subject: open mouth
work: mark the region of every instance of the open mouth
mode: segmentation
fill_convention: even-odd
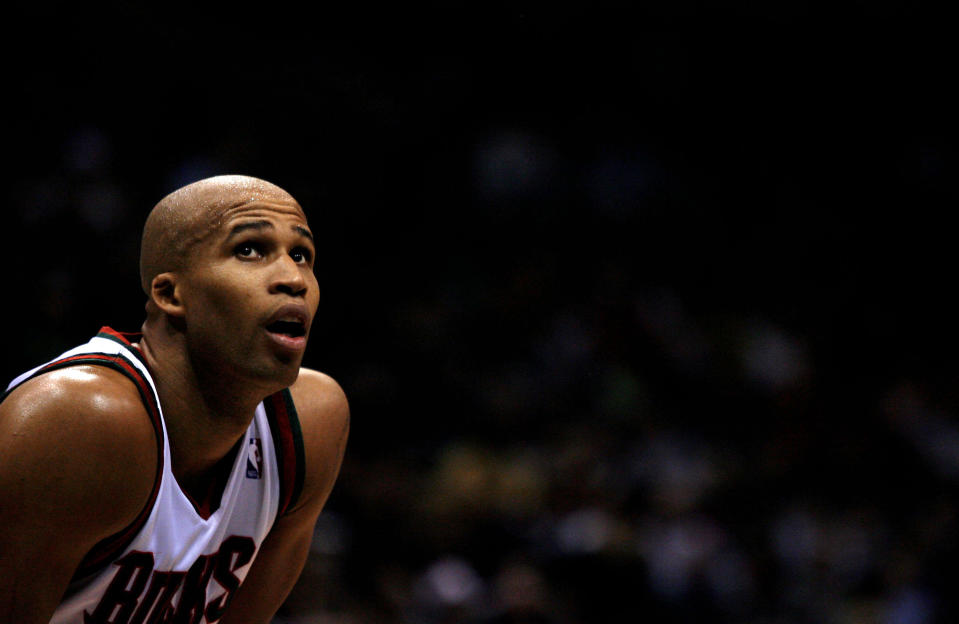
[[[296,338],[305,336],[305,323],[298,321],[290,321],[280,320],[269,324],[265,328],[270,332]]]

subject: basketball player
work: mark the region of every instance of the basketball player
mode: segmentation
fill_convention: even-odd
[[[301,207],[286,191],[259,179],[225,175],[187,185],[161,200],[146,220],[141,249],[141,280],[148,299],[142,334],[123,334],[105,327],[91,341],[14,380],[0,402],[0,620],[3,624],[66,623],[268,622],[291,590],[305,563],[314,525],[337,477],[347,439],[349,416],[345,394],[329,376],[300,366],[320,296],[313,270],[314,240]]]

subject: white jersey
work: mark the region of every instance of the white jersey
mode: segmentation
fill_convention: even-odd
[[[122,372],[136,385],[156,429],[159,460],[153,494],[134,524],[98,544],[84,559],[51,622],[57,624],[211,623],[218,620],[246,575],[258,549],[279,515],[293,504],[303,483],[303,449],[297,416],[288,389],[274,395],[258,405],[253,419],[238,448],[219,501],[195,501],[180,488],[171,470],[170,445],[155,385],[142,357],[125,335],[105,327],[92,340],[13,380],[7,391],[39,374],[71,365],[102,365]]]

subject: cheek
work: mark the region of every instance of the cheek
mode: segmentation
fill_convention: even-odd
[[[308,291],[309,294],[308,297],[313,310],[315,312],[321,299],[321,295],[318,283],[314,275],[311,281]]]
[[[232,289],[224,288],[216,293],[213,304],[221,316],[238,319],[250,316],[253,309],[253,298],[248,290],[240,288]]]
[[[253,296],[248,285],[239,283],[234,280],[222,279],[213,279],[198,285],[195,299],[199,305],[198,314],[216,319],[228,319],[243,316],[245,311],[249,310]]]

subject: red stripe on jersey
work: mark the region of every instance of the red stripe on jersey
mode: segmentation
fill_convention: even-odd
[[[303,485],[304,471],[304,451],[298,417],[289,390],[285,389],[268,397],[264,402],[277,455],[277,462],[280,473],[280,503],[277,514],[278,518],[295,504]]]
[[[104,326],[99,330],[98,335],[107,334],[103,337],[111,337],[116,339],[128,347],[132,347],[132,344],[129,338],[142,336],[138,333],[119,332],[107,326]]]

